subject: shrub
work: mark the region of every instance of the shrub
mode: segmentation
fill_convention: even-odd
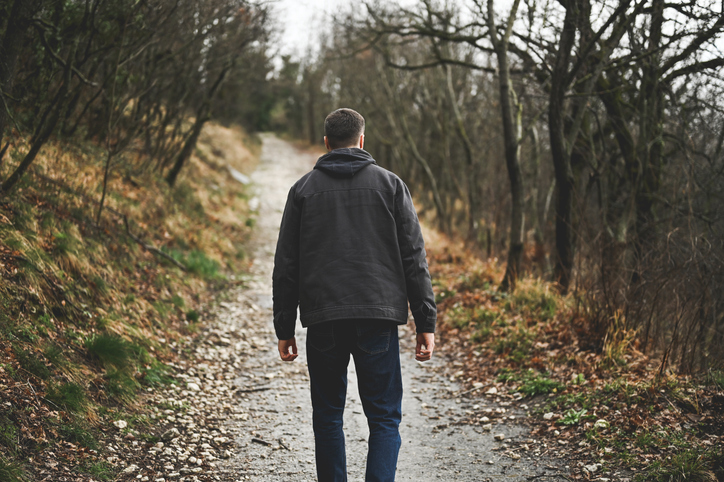
[[[98,334],[92,336],[86,340],[85,346],[89,353],[99,359],[106,368],[113,367],[117,369],[123,369],[129,366],[132,360],[133,352],[133,346],[124,339],[116,335],[110,334]]]

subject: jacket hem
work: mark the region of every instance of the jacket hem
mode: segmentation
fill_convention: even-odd
[[[304,328],[318,323],[343,319],[385,319],[397,322],[399,324],[406,324],[408,315],[407,310],[401,310],[397,308],[385,306],[339,306],[305,313],[301,313],[301,323]]]

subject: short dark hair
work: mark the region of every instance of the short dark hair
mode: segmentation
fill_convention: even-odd
[[[364,134],[365,124],[364,118],[357,112],[348,108],[341,108],[332,112],[326,117],[324,127],[325,135],[332,149],[351,146],[356,144],[360,136]]]

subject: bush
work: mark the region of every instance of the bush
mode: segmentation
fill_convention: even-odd
[[[113,367],[117,369],[126,369],[131,363],[134,352],[134,347],[124,339],[116,335],[110,334],[99,334],[94,335],[87,339],[85,345],[90,354],[99,359],[106,368]]]

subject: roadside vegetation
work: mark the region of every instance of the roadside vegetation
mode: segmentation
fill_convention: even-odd
[[[606,477],[615,471],[626,471],[633,481],[724,481],[724,371],[715,369],[696,375],[683,375],[665,366],[663,356],[646,356],[640,350],[640,338],[627,325],[624,314],[610,323],[604,333],[596,334],[597,305],[585,292],[560,295],[553,284],[531,276],[522,277],[513,292],[500,292],[497,287],[504,270],[497,261],[484,262],[479,255],[432,233],[428,251],[440,318],[440,349],[460,365],[456,374],[465,387],[464,391],[515,403],[534,416],[532,436],[548,444],[547,457],[562,457],[571,468],[573,480],[588,480],[595,476]]]
[[[140,429],[151,427],[141,407],[143,390],[171,382],[167,374],[177,355],[183,352],[205,317],[203,306],[222,294],[224,288],[243,281],[247,259],[244,245],[255,221],[255,212],[250,208],[248,187],[236,179],[254,168],[259,143],[240,129],[207,124],[186,170],[173,190],[158,172],[140,172],[133,159],[118,167],[109,182],[110,192],[102,224],[94,222],[100,176],[98,148],[91,143],[50,142],[48,152],[38,157],[32,174],[24,178],[12,196],[0,201],[0,458],[0,481],[12,481],[67,477],[71,480],[113,480],[117,469],[108,461],[101,441],[112,435],[113,420],[131,420]]]

